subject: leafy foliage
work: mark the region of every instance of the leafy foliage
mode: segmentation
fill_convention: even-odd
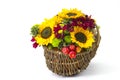
[[[67,43],[71,43],[71,37],[69,35],[64,37],[64,41]]]
[[[32,36],[36,36],[39,32],[39,27],[38,29],[39,24],[34,25],[31,29],[31,34]]]
[[[52,42],[52,46],[54,47],[58,47],[60,42],[63,40],[55,38],[54,38]]]

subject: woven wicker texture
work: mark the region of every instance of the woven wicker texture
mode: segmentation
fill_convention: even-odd
[[[98,48],[100,41],[101,37],[100,36],[99,31],[96,27],[93,31],[93,32],[95,36],[95,41],[97,42],[95,42],[90,50],[85,52],[79,53],[75,56],[77,57],[73,59],[69,58],[69,56],[62,53],[61,51],[57,50],[50,50],[46,47],[44,45],[43,49],[44,47],[44,54],[46,61],[47,67],[53,72],[59,75],[67,76],[71,76],[81,72],[81,71],[86,69],[90,62],[93,57],[95,56],[97,48]]]

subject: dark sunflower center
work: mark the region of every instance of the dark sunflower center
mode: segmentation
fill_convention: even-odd
[[[75,37],[77,41],[84,43],[86,42],[87,38],[88,37],[84,36],[86,35],[80,32],[79,32],[75,34]]]
[[[71,17],[69,16],[74,16],[78,14],[75,13],[67,13],[68,16]]]
[[[43,30],[41,33],[41,37],[47,39],[45,38],[49,38],[50,37],[52,33],[52,29],[49,27],[47,27],[44,29]]]

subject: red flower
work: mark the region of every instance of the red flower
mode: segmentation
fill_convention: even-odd
[[[74,29],[72,23],[70,24],[68,24],[63,27],[66,27],[66,31],[67,30],[70,32],[74,31]]]
[[[31,42],[34,42],[35,40],[34,36],[33,38],[32,36]]]
[[[85,30],[86,29],[89,27],[90,28],[94,28],[95,26],[95,22],[92,18],[91,20],[91,16],[86,15],[85,17],[86,18],[82,20],[82,26]]]
[[[68,29],[68,26],[66,25],[61,29],[66,30]]]
[[[31,42],[35,42],[33,44],[33,48],[37,48],[38,44],[38,42],[37,44],[34,37],[32,37]]]
[[[54,26],[54,31],[56,39],[57,38],[63,38],[64,36],[63,32],[65,31],[63,30],[67,30],[68,27],[66,25],[62,27],[58,24],[55,28]],[[61,32],[60,33],[60,31],[61,31]]]
[[[38,44],[36,42],[34,43],[33,44],[33,48],[37,48]]]
[[[61,26],[59,24],[55,27],[54,28],[54,32],[57,33],[60,29],[61,31]]]
[[[91,19],[91,16],[86,15],[85,17],[80,17],[76,19],[73,19],[71,25],[72,26],[79,26],[84,28],[85,29],[90,28],[94,28],[95,27],[95,23],[94,19]]]
[[[77,26],[77,22],[75,21],[74,20],[71,24],[71,26]]]

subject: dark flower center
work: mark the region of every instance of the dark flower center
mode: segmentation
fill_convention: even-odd
[[[68,16],[71,17],[69,16],[74,16],[78,14],[75,13],[67,13]]]
[[[88,37],[84,36],[86,35],[81,32],[79,32],[75,34],[75,37],[77,41],[84,43],[86,42],[87,38]]]
[[[41,37],[46,39],[50,37],[52,33],[52,29],[49,27],[47,27],[44,29],[43,30],[41,33]]]

